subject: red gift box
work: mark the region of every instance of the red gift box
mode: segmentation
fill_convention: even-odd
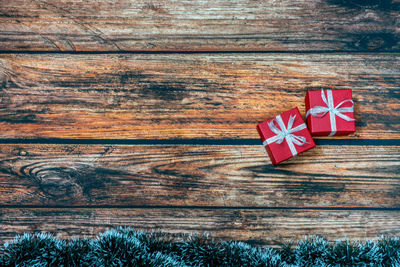
[[[352,97],[352,89],[344,89],[342,90],[331,90],[309,91],[307,92],[305,100],[307,124],[310,131],[313,136],[341,136],[350,134],[355,132],[354,111]]]
[[[273,165],[275,165],[296,155],[315,147],[315,144],[308,129],[301,116],[297,107],[296,107],[281,114],[271,119],[265,121],[257,125],[257,129],[270,158]]]

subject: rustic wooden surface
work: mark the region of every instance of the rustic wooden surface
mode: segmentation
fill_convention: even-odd
[[[26,208],[16,209],[3,208],[0,217],[2,229],[0,236],[1,240],[8,240],[22,231],[30,232],[39,231],[51,231],[59,237],[64,238],[88,236],[92,237],[97,233],[106,229],[127,225],[147,230],[162,229],[171,233],[194,232],[212,232],[215,237],[227,240],[232,238],[257,244],[277,245],[290,239],[298,239],[310,234],[323,234],[331,240],[339,239],[345,237],[352,239],[376,238],[378,234],[387,235],[400,235],[400,216],[399,211],[359,211],[355,210],[349,211],[334,210],[330,211],[312,210],[265,210],[233,209],[163,208],[146,209],[140,208],[112,209],[78,208],[74,209],[46,208]]]
[[[400,13],[400,3],[396,0],[371,0],[367,1],[353,0],[284,0],[280,1],[270,0],[255,1],[243,0],[236,1],[222,0],[139,1],[125,0],[112,1],[106,0],[75,1],[67,0],[0,0],[0,47],[4,50],[75,51],[120,51],[124,50],[147,51],[225,51],[229,50],[240,51],[293,51],[326,50],[365,51],[391,51],[400,49],[398,20]]]
[[[187,206],[256,207],[351,207],[400,208],[400,175],[397,171],[400,167],[400,146],[320,146],[276,167],[271,165],[262,146],[223,146],[143,145],[137,146],[101,145],[0,145],[0,182],[0,200],[3,205],[112,206],[140,205],[145,206]]]
[[[0,0],[0,242],[12,239],[16,233],[39,231],[52,232],[63,238],[94,235],[110,227],[127,226],[150,230],[159,228],[172,233],[207,231],[220,238],[275,245],[282,241],[299,238],[309,234],[320,234],[332,239],[347,237],[352,239],[371,238],[381,235],[399,235],[400,187],[400,53],[399,30],[400,2],[388,0],[232,1],[225,0],[209,1],[60,0]],[[257,123],[295,106],[304,113],[304,96],[307,89],[352,88],[354,96],[356,115],[356,133],[348,137],[317,140],[318,147],[275,167],[271,165],[255,129]]]
[[[304,97],[307,90],[325,88],[352,88],[354,92],[357,132],[350,138],[391,139],[400,137],[400,103],[398,97],[400,93],[400,54],[250,54],[118,55],[29,55],[0,55],[1,84],[0,121],[2,138],[87,138],[114,139],[227,138],[259,138],[255,125],[283,111],[298,106],[304,114]]]

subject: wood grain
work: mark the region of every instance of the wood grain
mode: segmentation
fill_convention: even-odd
[[[268,51],[298,51],[321,50],[366,51],[391,51],[400,49],[398,20],[400,3],[396,0],[347,1],[343,0],[310,0],[256,1],[240,0],[233,3],[229,0],[214,1],[210,0],[193,1],[189,0],[173,1],[93,0],[89,1],[67,0],[16,0],[12,1],[0,0],[0,50],[76,51],[120,51],[124,50],[149,51],[186,51],[190,50],[201,51],[253,51],[257,50]]]
[[[307,152],[276,167],[271,166],[263,146],[172,146],[147,145],[129,146],[79,145],[5,145],[0,145],[0,205],[10,205],[105,206],[206,206],[239,207],[355,207],[400,208],[400,146],[321,146]]]
[[[277,245],[284,241],[300,239],[307,235],[322,235],[332,240],[346,237],[350,239],[372,239],[384,235],[400,235],[400,211],[325,211],[311,210],[307,211],[297,210],[257,210],[199,209],[75,209],[35,208],[9,209],[5,208],[0,210],[0,242],[11,240],[16,235],[25,232],[52,232],[57,236],[63,238],[81,237],[85,236],[92,237],[97,233],[113,227],[128,226],[149,231],[159,229],[171,233],[207,232],[213,234],[216,238],[240,240],[255,244]]]
[[[400,75],[399,54],[233,54],[152,54],[83,55],[51,54],[39,55],[25,54],[0,56],[0,138],[75,138],[132,139],[208,138],[212,139],[235,138],[259,138],[255,126],[260,122],[296,106],[304,113],[304,97],[307,90],[326,88],[352,88],[355,102],[356,124],[356,134],[350,138],[400,139]]]

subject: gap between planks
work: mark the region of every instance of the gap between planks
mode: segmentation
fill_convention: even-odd
[[[28,50],[24,51],[12,50],[0,50],[0,55],[3,54],[60,54],[83,55],[94,55],[99,54],[103,55],[110,54],[136,54],[153,55],[162,54],[166,55],[171,54],[361,54],[359,55],[368,54],[395,54],[400,53],[400,50],[396,49],[397,50],[385,51],[355,50],[305,50],[299,51],[293,50],[289,51],[279,50],[274,51],[266,50],[208,50],[201,51],[191,50],[180,51],[168,50],[151,51],[141,50],[132,51],[128,50],[108,51],[93,51],[89,50],[83,51],[42,51]]]
[[[210,145],[225,146],[248,145],[253,145],[257,146],[262,145],[260,139],[71,139],[45,138],[43,139],[0,139],[0,144],[69,144],[76,145],[74,144],[95,145]],[[400,139],[343,139],[335,137],[331,139],[314,139],[315,143],[320,146],[400,146]]]
[[[150,210],[155,209],[174,209],[179,210],[183,209],[188,210],[248,210],[281,211],[350,211],[400,211],[400,208],[371,207],[293,207],[288,207],[284,206],[272,207],[242,206],[167,206],[169,205],[161,206],[159,205],[155,206],[147,205],[149,206],[137,205],[85,205],[73,206],[69,205],[65,206],[61,205],[0,205],[0,209],[58,209],[62,210],[67,209],[146,209]]]

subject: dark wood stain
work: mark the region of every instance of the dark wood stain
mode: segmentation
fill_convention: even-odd
[[[381,10],[387,11],[390,10],[395,10],[399,7],[399,3],[396,2],[398,1],[386,0],[328,0],[327,2],[331,4],[339,5],[347,8],[354,9],[363,9],[367,8]]]

